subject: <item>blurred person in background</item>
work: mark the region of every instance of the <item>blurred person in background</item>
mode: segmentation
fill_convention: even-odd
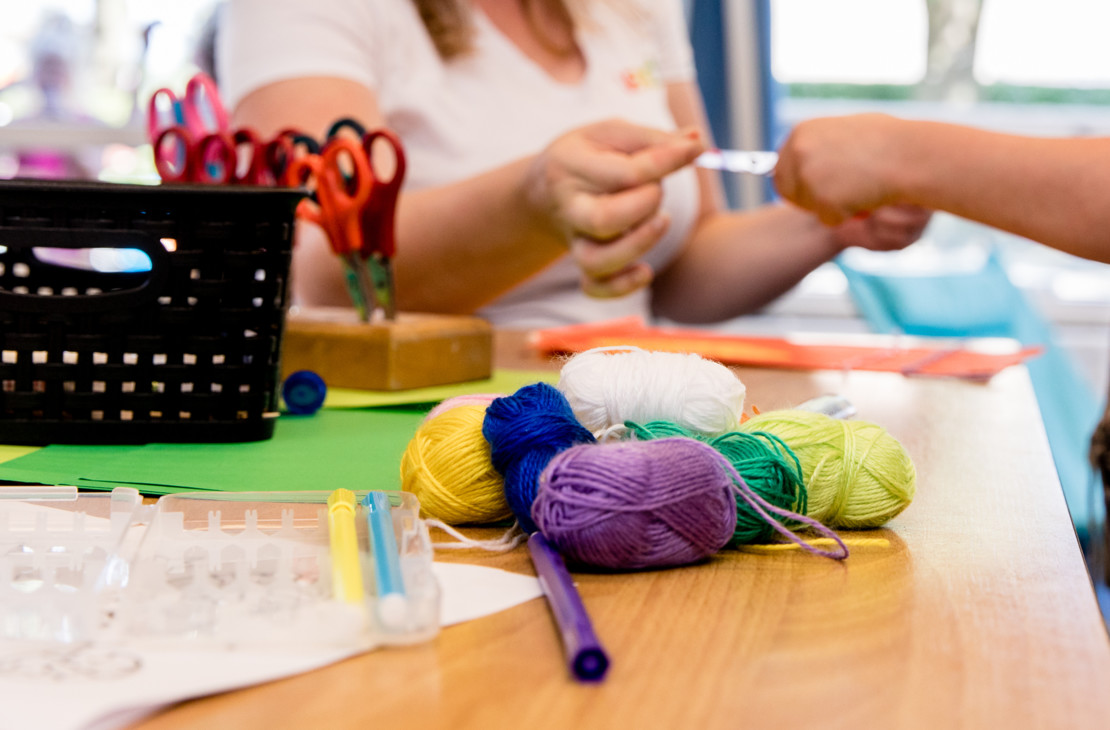
[[[30,87],[32,99],[30,112],[18,117],[9,125],[9,129],[38,128],[45,132],[73,125],[98,125],[99,121],[82,112],[73,97],[75,71],[79,62],[80,32],[69,17],[59,12],[52,12],[45,15],[29,47],[31,73],[18,84]],[[15,161],[11,171],[13,177],[44,179],[95,179],[100,166],[100,148],[75,149],[36,145],[21,147],[12,151]]]

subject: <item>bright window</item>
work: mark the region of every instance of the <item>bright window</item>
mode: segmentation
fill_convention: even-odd
[[[144,144],[145,101],[156,87],[167,85],[182,89],[186,80],[197,70],[206,24],[220,0],[7,0],[0,22],[0,177],[40,177],[142,179],[152,174],[149,150],[135,150]]]
[[[772,66],[775,77],[782,82],[825,83],[911,84],[919,82],[925,73],[928,20],[923,2],[918,0],[777,0],[772,3]]]
[[[1005,83],[1015,85],[1090,88],[1110,88],[1110,48],[1107,44],[1107,33],[1110,29],[1110,3],[1100,0],[988,0],[983,6],[974,70],[976,79],[984,84]]]

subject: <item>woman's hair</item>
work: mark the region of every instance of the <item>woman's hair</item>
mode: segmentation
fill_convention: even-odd
[[[441,58],[447,60],[464,54],[470,50],[473,36],[473,24],[470,5],[466,0],[412,0]],[[588,0],[522,0],[529,22],[536,21],[533,9],[536,3],[550,3],[553,11],[567,23],[567,27],[572,29],[586,18],[584,8]],[[537,26],[535,30],[543,43],[550,37],[546,30]],[[554,51],[566,50],[552,44]]]
[[[470,49],[473,32],[470,5],[463,0],[413,0],[421,18],[441,58],[446,60],[463,54]]]

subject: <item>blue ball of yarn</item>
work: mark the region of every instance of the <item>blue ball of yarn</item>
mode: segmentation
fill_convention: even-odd
[[[537,383],[522,387],[512,395],[495,399],[487,408],[482,431],[490,446],[492,465],[504,478],[506,499],[522,528],[530,533],[538,530],[532,518],[531,509],[537,493],[540,475],[555,455],[577,444],[597,442],[594,436],[576,418],[565,396],[550,384]]]

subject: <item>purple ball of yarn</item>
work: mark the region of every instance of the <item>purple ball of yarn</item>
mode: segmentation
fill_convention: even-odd
[[[580,564],[613,569],[640,569],[688,564],[712,556],[729,542],[736,527],[736,502],[727,460],[714,448],[690,438],[678,437],[647,441],[630,441],[575,446],[555,456],[541,475],[538,492],[532,506],[532,516],[542,533],[565,558]]]
[[[531,517],[531,507],[537,491],[540,474],[556,454],[576,444],[596,442],[592,433],[579,423],[564,395],[548,383],[537,383],[522,387],[512,395],[495,399],[487,408],[482,430],[490,446],[492,464],[504,479],[506,500],[522,528],[530,534],[538,529]]]

